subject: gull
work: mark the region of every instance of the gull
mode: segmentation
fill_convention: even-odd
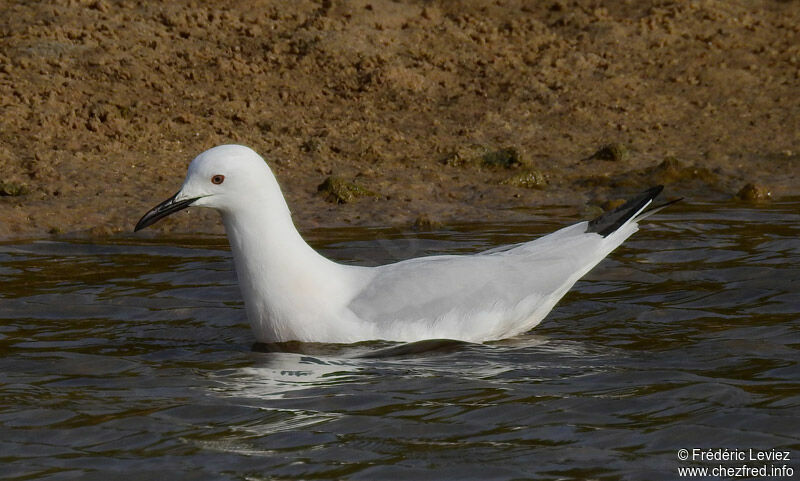
[[[189,206],[213,208],[220,213],[228,237],[247,316],[256,340],[263,343],[291,341],[345,343],[379,339],[410,342],[431,339],[450,339],[471,342],[483,342],[515,336],[536,327],[568,290],[584,275],[638,229],[638,221],[675,201],[645,211],[664,187],[658,186],[648,189],[616,209],[593,220],[580,222],[531,241],[468,255],[437,255],[414,258],[374,267],[339,264],[319,254],[304,241],[295,226],[277,180],[261,155],[242,145],[220,145],[201,153],[191,163],[179,192],[147,212],[135,226],[135,232]]]

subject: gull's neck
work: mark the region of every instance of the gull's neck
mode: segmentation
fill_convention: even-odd
[[[268,188],[258,189],[237,205],[221,212],[233,254],[238,278],[250,322],[258,338],[270,340],[303,339],[305,333],[324,328],[317,324],[325,315],[343,307],[352,295],[351,290],[355,288],[355,276],[358,268],[338,264],[320,255],[305,242],[293,224],[288,207],[274,178],[270,175]]]

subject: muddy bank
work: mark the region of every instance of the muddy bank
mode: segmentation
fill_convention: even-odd
[[[598,2],[454,1],[289,1],[213,3],[55,0],[50,2],[5,2],[0,17],[0,170],[0,238],[71,234],[106,235],[128,231],[145,211],[177,189],[193,155],[220,143],[243,143],[259,151],[273,165],[300,228],[353,224],[410,226],[421,218],[432,223],[525,217],[515,207],[554,204],[572,207],[576,214],[656,183],[666,183],[669,194],[705,199],[733,199],[748,183],[774,197],[800,194],[800,8],[797,1],[712,0],[693,2]],[[177,216],[156,226],[157,230],[180,232],[222,232],[215,216],[201,211]],[[318,189],[330,176],[375,194],[341,201]]]

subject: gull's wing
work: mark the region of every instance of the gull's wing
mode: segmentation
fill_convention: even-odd
[[[587,223],[583,222],[506,251],[463,256],[437,256],[413,259],[376,268],[375,277],[350,303],[349,308],[356,316],[372,324],[380,337],[411,340],[439,337],[476,341],[495,339],[517,334],[535,326],[572,285],[622,240],[609,247],[607,238],[586,231]]]
[[[521,333],[536,326],[576,281],[637,230],[636,218],[661,189],[651,189],[616,210],[589,222],[581,222],[530,242],[524,243],[503,251],[494,251],[464,256],[435,256],[412,259],[375,268],[374,277],[351,301],[348,307],[351,312],[374,328],[378,338],[413,340],[432,338],[449,338],[473,341],[497,339]]]

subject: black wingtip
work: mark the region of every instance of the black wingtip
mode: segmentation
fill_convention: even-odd
[[[607,212],[589,222],[586,233],[596,233],[604,237],[614,232],[639,212],[649,203],[659,195],[663,189],[663,185],[658,185],[643,192],[612,211]]]

